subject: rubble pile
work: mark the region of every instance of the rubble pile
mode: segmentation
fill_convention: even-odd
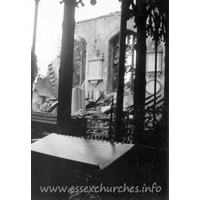
[[[86,138],[90,138],[104,140],[110,140],[110,131],[112,123],[111,121],[112,109],[111,110],[112,105],[113,95],[112,95],[105,99],[102,99],[101,97],[95,101],[87,101],[86,104],[86,110],[84,114],[81,116],[87,119],[87,127]]]
[[[85,105],[84,109],[80,109],[75,112],[72,112],[72,118],[78,119],[79,118],[86,118],[87,120],[87,131],[85,136],[86,138],[90,138],[104,140],[110,140],[113,133],[114,123],[114,118],[115,120],[113,109],[115,107],[116,103],[116,93],[112,93],[108,95],[103,94],[99,96],[96,100],[92,100],[88,98],[85,99]],[[58,102],[57,98],[51,98],[43,96],[36,96],[38,97],[34,99],[34,103],[32,107],[33,111],[38,112],[42,112],[49,113],[57,115],[57,106]],[[132,96],[126,92],[124,94],[124,108],[126,109],[133,103]],[[74,107],[73,105],[72,108]]]
[[[33,111],[38,112],[47,112],[53,114],[57,114],[57,99],[55,98],[50,98],[43,96],[39,96],[36,100],[32,105],[32,107]]]
[[[72,118],[76,119],[83,118],[87,119],[87,127],[85,135],[85,138],[91,139],[104,140],[110,141],[114,139],[115,118],[116,104],[116,95],[117,94],[113,93],[108,95],[103,94],[99,96],[96,100],[92,100],[88,98],[84,99],[85,105],[78,108],[82,108],[76,111],[71,114]],[[121,126],[123,134],[122,137],[122,142],[127,143],[133,143],[134,139],[135,122],[134,118],[135,114],[134,113],[133,98],[131,92],[124,90],[124,107]],[[145,131],[152,130],[162,125],[162,118],[163,114],[162,111],[163,103],[163,99],[161,95],[157,97],[156,105],[156,109],[157,110],[153,111],[154,105],[153,95],[146,98],[145,103]],[[33,111],[54,114],[56,120],[58,102],[57,98],[51,98],[43,96],[37,96],[37,98],[34,98],[34,103],[32,107]]]

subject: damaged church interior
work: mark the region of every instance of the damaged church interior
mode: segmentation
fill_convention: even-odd
[[[62,0],[64,6],[61,45],[59,54],[48,66],[45,77],[41,77],[35,72],[37,67],[35,50],[36,40],[37,12],[41,0],[35,0],[35,19],[32,50],[31,55],[31,146],[31,199],[72,199],[76,200],[87,199],[120,199],[165,200],[169,199],[169,171],[168,167],[169,163],[169,34],[169,0],[118,0],[121,4],[121,10],[110,14],[75,22],[75,8],[84,4],[84,0]],[[94,9],[99,0],[91,0]],[[48,191],[47,186],[55,189]]]

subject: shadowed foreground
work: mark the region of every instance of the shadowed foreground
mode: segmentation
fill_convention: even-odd
[[[64,159],[35,152],[32,151],[32,200],[68,199],[77,199],[75,200],[84,199],[137,199],[148,200],[152,199],[159,200],[168,200],[168,151],[161,149],[150,147],[143,147],[135,146],[114,162],[104,169],[100,170],[99,166],[70,160]],[[69,188],[72,186],[79,189],[84,186],[95,187],[105,186],[103,187],[107,189],[102,189],[101,192],[96,193],[91,189],[90,194],[78,191],[73,190],[69,191],[52,191],[42,192],[41,189],[45,186],[59,186],[63,187],[67,186]],[[121,187],[121,190],[115,189],[115,192],[111,191],[114,187]],[[135,189],[132,188],[131,193],[130,190],[133,185]],[[104,191],[108,189],[110,188],[110,191]]]

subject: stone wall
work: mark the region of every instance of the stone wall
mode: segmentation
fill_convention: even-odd
[[[111,42],[114,37],[118,37],[120,29],[120,19],[121,15],[120,12],[112,13],[108,15],[82,21],[77,22],[75,30],[76,37],[77,36],[85,39],[87,43],[86,66],[85,82],[86,96],[90,97],[95,99],[96,93],[98,97],[99,91],[100,90],[106,93],[112,93],[112,81],[113,75],[111,63]],[[101,59],[103,54],[103,60],[101,64],[101,78],[97,81],[90,81],[90,65],[91,61],[97,59]],[[158,76],[159,86],[160,90],[159,93],[163,93],[164,81],[164,46],[162,43],[159,48],[162,48],[163,53],[162,54],[162,73]],[[133,28],[134,24],[133,19],[127,20],[127,30],[136,34],[136,30]],[[146,79],[147,83],[153,79],[152,73],[147,73]],[[147,40],[147,52],[151,45],[152,41],[150,37]],[[152,83],[148,83],[148,89],[152,87]],[[150,95],[147,91],[147,96]],[[97,50],[99,54],[97,56]]]
[[[113,40],[119,37],[120,25],[121,12],[111,13],[111,14],[99,17],[77,22],[75,29],[75,36],[82,38],[87,42],[86,53],[86,59],[85,82],[85,91],[86,97],[90,97],[88,98],[96,100],[101,92],[108,94],[113,92],[113,71],[112,60],[113,62],[112,53],[112,44]],[[158,93],[163,95],[164,87],[164,78],[165,68],[164,64],[165,52],[164,44],[162,42],[158,48],[158,52],[162,50],[162,54],[160,54],[162,58],[162,66],[161,73],[158,73],[158,86],[160,89]],[[52,62],[52,66],[54,70],[54,74],[56,82],[56,87],[58,87],[58,75],[60,64],[60,58],[58,57]],[[154,73],[150,72],[146,73],[147,90],[153,90],[153,85]],[[136,38],[136,29],[133,28],[134,24],[133,19],[127,20],[127,32],[132,33]],[[147,38],[146,45],[147,43],[147,53],[153,51],[153,43],[151,38]],[[147,91],[146,96],[151,94]],[[47,74],[48,77],[48,71]]]
[[[86,67],[85,81],[86,95],[95,99],[96,93],[98,96],[98,90],[104,91],[108,93],[112,92],[112,86],[111,88],[108,86],[112,84],[110,74],[111,76],[110,69],[110,40],[118,34],[120,30],[120,19],[121,15],[120,12],[112,13],[108,15],[82,21],[78,22],[76,25],[75,31],[75,35],[85,39],[87,43]],[[91,60],[101,58],[103,55],[103,60],[101,68],[101,80],[96,83],[89,81],[90,77],[89,78],[90,70],[89,72]],[[133,22],[131,19],[127,24],[127,28],[134,31],[133,26]],[[94,50],[94,46],[98,51],[98,56],[96,56]]]

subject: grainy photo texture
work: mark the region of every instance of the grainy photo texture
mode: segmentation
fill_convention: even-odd
[[[64,200],[85,200],[89,199],[106,200],[127,200],[169,200],[169,194],[169,43],[169,0],[64,0],[60,2],[55,0],[32,0],[33,14],[33,41],[31,51],[31,164],[31,194],[32,200],[49,200],[53,199]]]

